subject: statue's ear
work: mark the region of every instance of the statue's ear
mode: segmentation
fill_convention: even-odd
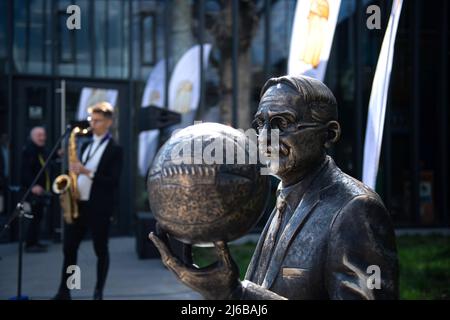
[[[339,123],[336,121],[330,121],[326,124],[327,128],[327,137],[325,143],[325,147],[327,148],[331,147],[331,145],[335,143],[339,140],[341,133],[341,129]]]

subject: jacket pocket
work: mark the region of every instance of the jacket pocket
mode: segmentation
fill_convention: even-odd
[[[283,278],[300,278],[305,277],[308,272],[308,270],[303,268],[297,268],[287,267],[283,267],[282,270],[282,274]]]

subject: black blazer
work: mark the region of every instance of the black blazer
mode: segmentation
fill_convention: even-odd
[[[4,191],[2,190],[6,189],[6,178],[4,172],[5,174],[5,161],[4,159],[2,147],[0,145],[0,191]]]
[[[123,158],[123,152],[121,147],[112,139],[110,139],[100,160],[96,173],[95,173],[91,190],[89,202],[90,208],[97,214],[112,215],[114,204],[116,203]],[[90,142],[82,144],[81,151],[82,156]],[[80,155],[79,160],[83,159]]]
[[[261,275],[264,280],[257,284],[255,279],[260,279],[259,272],[263,272],[259,267],[261,251],[274,215],[270,218],[261,236],[245,277],[249,282],[244,286],[243,299],[258,299],[267,297],[268,290],[289,299],[398,299],[398,265],[394,230],[388,213],[378,195],[359,181],[345,174],[337,167],[332,159],[328,157],[327,163],[306,191],[281,236],[275,248],[266,273]],[[381,271],[381,289],[370,289],[366,284],[373,272],[367,267],[377,265]]]
[[[25,145],[22,150],[21,169],[21,185],[24,191],[25,190],[30,187],[35,177],[41,169],[41,164],[39,161],[39,156],[40,154],[45,161],[48,155],[48,150],[44,147],[39,147],[31,141],[28,141]],[[56,164],[56,160],[59,156],[55,153],[52,158],[46,170],[49,175],[50,179],[50,183],[52,183],[50,172],[51,167]],[[39,185],[44,188],[46,184],[45,171],[44,172],[35,184]]]

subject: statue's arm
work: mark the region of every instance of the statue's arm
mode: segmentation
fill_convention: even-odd
[[[279,295],[248,280],[243,280],[240,284],[236,290],[235,290],[230,298],[238,300],[288,300],[284,297]]]
[[[328,249],[325,269],[326,285],[330,299],[398,299],[398,266],[394,230],[388,212],[380,200],[374,196],[361,195],[354,198],[338,213],[331,225],[330,236],[328,240]],[[376,282],[378,269],[379,271],[379,286]]]

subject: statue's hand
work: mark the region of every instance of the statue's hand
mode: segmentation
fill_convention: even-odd
[[[155,245],[159,251],[164,265],[174,272],[177,277],[186,285],[199,293],[206,299],[229,299],[238,298],[241,288],[241,284],[239,280],[239,271],[237,266],[230,254],[227,244],[222,241],[214,243],[219,260],[213,264],[204,268],[199,268],[194,265],[189,265],[183,262],[172,253],[170,247],[158,236],[151,232],[149,237]]]

